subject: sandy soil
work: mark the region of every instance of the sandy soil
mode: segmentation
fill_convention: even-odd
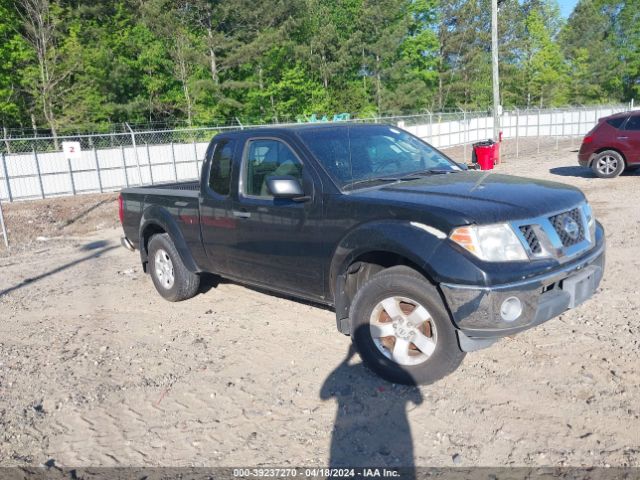
[[[173,305],[161,299],[139,265],[137,255],[118,247],[117,211],[112,196],[85,196],[74,199],[38,201],[5,206],[11,236],[30,240],[0,257],[0,465],[42,464],[51,460],[62,466],[240,466],[321,466],[347,458],[354,464],[399,465],[640,466],[640,260],[637,247],[640,241],[639,173],[631,173],[611,181],[598,180],[577,166],[569,145],[560,145],[560,151],[507,161],[497,171],[566,182],[583,188],[608,232],[608,263],[601,289],[589,303],[539,327],[468,356],[459,371],[434,385],[420,388],[393,386],[370,374],[349,351],[349,338],[336,333],[333,312],[207,277],[201,294],[189,301]]]

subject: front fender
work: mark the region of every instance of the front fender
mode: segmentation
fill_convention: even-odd
[[[448,241],[445,233],[423,223],[398,220],[385,220],[372,222],[360,225],[347,233],[340,242],[334,253],[330,273],[330,285],[336,316],[338,330],[344,333],[349,333],[347,320],[351,301],[345,291],[348,267],[358,258],[367,253],[380,252],[396,254],[408,260],[418,267],[425,276],[436,286],[454,279],[461,284],[484,285],[486,279],[485,273],[473,261],[469,255],[464,255],[452,242]]]
[[[177,223],[170,213],[165,208],[155,205],[151,205],[144,210],[141,219],[139,233],[139,249],[142,262],[144,266],[148,262],[147,241],[146,234],[150,229],[155,230],[159,228],[168,234],[173,242],[186,268],[193,273],[197,273],[201,271],[194,260],[189,247]]]
[[[336,278],[345,272],[348,266],[356,259],[365,254],[373,252],[384,252],[396,254],[406,258],[423,269],[434,282],[436,274],[429,266],[429,258],[446,237],[444,233],[433,229],[429,232],[415,225],[422,225],[414,222],[395,220],[385,220],[365,223],[349,231],[339,243],[334,252],[330,272],[331,284],[335,286]]]
[[[430,281],[437,283],[439,279],[437,273],[431,268],[429,260],[447,236],[444,233],[425,225],[413,222],[397,220],[385,220],[372,222],[360,225],[347,233],[335,249],[330,270],[330,288],[335,307],[338,329],[343,332],[349,331],[344,321],[348,316],[350,301],[345,291],[348,266],[355,260],[365,254],[376,252],[390,253],[403,257],[419,267],[426,274]]]

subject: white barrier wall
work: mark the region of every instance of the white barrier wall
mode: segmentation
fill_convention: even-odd
[[[504,139],[511,138],[547,136],[553,137],[560,136],[579,136],[584,135],[596,124],[598,119],[625,110],[620,107],[595,107],[591,109],[581,109],[573,111],[515,111],[505,112],[501,118],[501,128]],[[402,121],[398,122],[399,126],[439,148],[445,148],[492,138],[493,134],[493,117],[477,117],[453,121],[437,122],[438,115],[434,113],[431,117],[432,122],[413,126],[404,126]]]
[[[67,160],[63,152],[5,154],[0,157],[0,200],[13,200],[77,194],[78,193],[112,191],[131,186],[198,179],[208,142],[179,144],[143,145],[81,151],[80,159]],[[626,110],[625,106],[599,107],[572,110],[540,111],[507,111],[501,118],[501,128],[504,138],[573,136],[586,134],[596,123],[598,118]],[[404,120],[395,118],[399,126],[440,148],[445,148],[474,142],[491,138],[493,133],[493,118],[488,116],[471,116],[461,112],[458,120],[440,121],[453,114],[431,114],[420,117],[423,122],[417,125],[407,126]]]
[[[89,192],[113,191],[124,187],[145,184],[190,180],[198,178],[202,161],[209,142],[203,143],[152,145],[91,150],[82,151],[79,159],[67,160],[62,152],[33,153],[4,155],[3,159],[8,179],[4,177],[3,170],[0,170],[0,200],[10,200],[40,198]]]

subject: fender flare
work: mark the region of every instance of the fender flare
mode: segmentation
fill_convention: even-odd
[[[168,234],[175,246],[182,261],[187,269],[193,273],[198,273],[202,271],[197,265],[177,223],[170,213],[164,208],[156,205],[152,205],[145,209],[142,215],[139,230],[139,249],[142,262],[146,272],[146,265],[148,261],[148,254],[146,244],[145,232],[150,227],[156,227],[161,229]]]
[[[347,233],[340,242],[334,252],[329,274],[329,285],[335,308],[338,329],[344,332],[343,320],[348,318],[350,303],[345,290],[348,267],[358,258],[368,253],[383,252],[397,255],[406,259],[418,266],[432,283],[437,284],[439,276],[429,265],[429,260],[447,235],[434,228],[418,223],[401,220],[386,220],[370,222],[360,225]]]

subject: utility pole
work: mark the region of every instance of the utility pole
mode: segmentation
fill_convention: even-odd
[[[499,81],[498,58],[498,0],[491,0],[492,4],[491,38],[492,42],[491,48],[492,54],[492,73],[493,95],[493,137],[494,141],[498,141],[500,128],[500,118],[499,114],[500,106]]]

